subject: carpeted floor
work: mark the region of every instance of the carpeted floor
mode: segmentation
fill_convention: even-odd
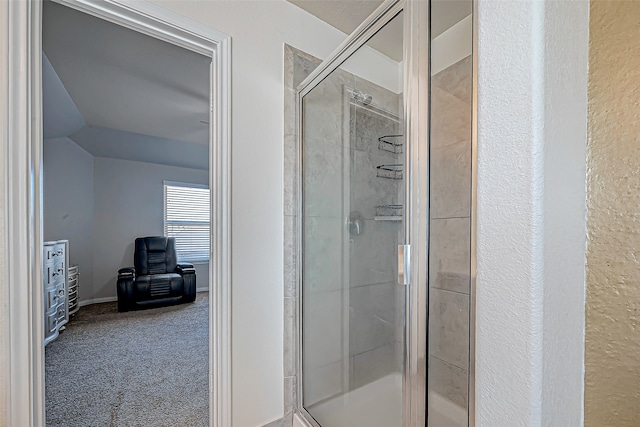
[[[88,426],[192,427],[208,425],[208,292],[199,293],[194,303],[127,313],[118,313],[115,302],[82,307],[57,339],[48,345],[45,352],[46,382],[46,414],[47,426],[81,427]]]

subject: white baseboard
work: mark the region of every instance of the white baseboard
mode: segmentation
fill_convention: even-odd
[[[109,302],[113,302],[117,301],[117,296],[113,296],[111,297],[95,298],[93,299],[83,300],[79,302],[79,307],[87,306],[88,305]],[[208,292],[210,288],[206,287],[202,287],[204,288],[196,288],[196,292]]]
[[[113,302],[117,301],[117,297],[113,296],[114,297],[110,297],[96,298],[87,300],[83,300],[79,302],[79,307],[83,307],[84,306],[93,304],[109,302]]]

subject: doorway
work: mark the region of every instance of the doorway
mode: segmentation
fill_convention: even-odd
[[[42,141],[42,109],[41,64],[42,4],[38,2],[11,2],[8,9],[10,28],[9,33],[16,36],[10,39],[9,77],[15,83],[9,103],[13,111],[8,130],[16,140],[28,142],[10,147],[11,166],[10,175],[14,177],[8,190],[14,210],[8,219],[8,229],[12,231],[12,251],[15,255],[8,266],[13,284],[22,283],[21,287],[13,286],[9,301],[10,349],[7,359],[11,374],[7,409],[11,425],[44,425],[44,339],[42,283]],[[211,220],[211,260],[209,271],[212,283],[209,299],[211,308],[209,346],[209,378],[210,424],[214,426],[228,425],[230,417],[230,260],[230,235],[229,231],[230,187],[229,165],[230,149],[230,37],[151,4],[140,2],[128,6],[91,0],[78,2],[65,0],[57,2],[80,11],[210,57],[213,62],[210,72],[211,106],[209,125],[209,184],[211,191],[211,205],[216,207]]]

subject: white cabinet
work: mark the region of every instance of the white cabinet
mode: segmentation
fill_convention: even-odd
[[[69,317],[67,284],[68,286],[68,240],[44,242],[43,261],[43,276],[44,308],[45,346],[58,336],[60,328],[69,321]]]

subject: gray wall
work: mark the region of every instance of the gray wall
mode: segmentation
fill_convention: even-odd
[[[396,342],[401,331],[397,326],[400,295],[395,295],[402,289],[395,284],[395,253],[402,222],[374,221],[377,205],[400,203],[402,181],[376,177],[376,165],[400,162],[400,156],[378,149],[378,136],[400,133],[399,123],[359,104],[349,103],[345,97],[345,86],[373,95],[373,103],[387,111],[398,112],[399,95],[341,69],[337,69],[304,98],[305,115],[303,188],[304,259],[303,278],[303,330],[305,347],[303,352],[304,400],[307,408],[328,398],[362,386],[400,369],[397,362]],[[350,236],[343,221],[353,211],[359,211],[364,217],[364,232],[357,236]]]
[[[343,85],[355,86],[354,76],[338,68],[304,98],[304,138],[302,182],[303,190],[303,223],[304,253],[302,273],[303,325],[303,338],[304,348],[302,362],[304,397],[306,407],[343,392],[345,383],[349,379],[348,364],[345,353],[343,338],[347,333],[349,319],[348,302],[344,290],[349,284],[345,277],[348,272],[344,257],[344,249],[348,247],[348,233],[343,226],[344,214],[348,209],[343,198],[343,186],[345,161],[343,145],[349,143],[345,128]]]
[[[349,116],[351,149],[349,153],[350,206],[348,210],[361,212],[365,219],[364,234],[350,237],[349,280],[349,358],[350,390],[358,388],[394,372],[401,372],[401,366],[397,357],[402,351],[404,288],[396,285],[397,267],[395,262],[397,246],[403,239],[403,221],[374,221],[377,205],[403,204],[404,181],[384,178],[376,176],[376,166],[384,164],[404,164],[403,154],[391,153],[378,148],[378,137],[403,133],[399,119],[402,115],[398,108],[400,96],[357,77],[355,88],[374,96],[372,103],[396,114],[397,118],[386,117],[359,103],[351,103]]]
[[[43,181],[43,236],[45,241],[52,240],[69,239],[70,265],[79,264],[81,273],[80,300],[93,299],[93,252],[94,230],[94,157],[69,139],[65,137],[44,140]]]
[[[469,314],[470,270],[471,263],[470,252],[471,150],[471,99],[472,65],[470,56],[432,76],[431,98],[432,104],[431,127],[430,217],[429,304],[429,393],[434,392],[467,411],[468,405]]]
[[[70,263],[80,265],[80,301],[104,298],[114,298],[117,270],[122,267],[133,265],[133,242],[136,237],[163,234],[163,180],[208,184],[208,171],[114,159],[94,157],[68,138],[45,140],[44,149],[44,202],[43,223],[45,240],[69,239],[70,243]],[[197,288],[209,288],[209,263],[196,264]]]
[[[136,237],[152,235],[163,235],[163,209],[164,203],[163,180],[208,184],[208,171],[182,168],[123,160],[95,157],[94,185],[96,197],[95,201],[94,234],[95,238],[94,259],[94,298],[114,297],[117,271],[120,267],[133,266],[133,244]],[[198,288],[208,287],[208,263],[196,266]]]

